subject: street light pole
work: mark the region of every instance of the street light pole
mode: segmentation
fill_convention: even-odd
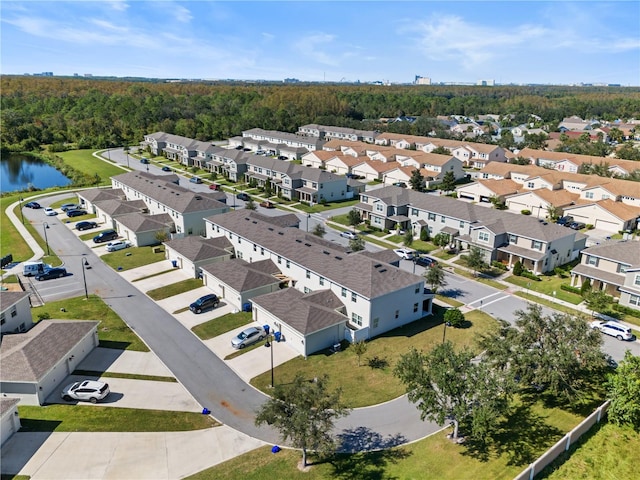
[[[306,219],[306,231],[309,232],[309,222],[310,214],[307,214]]]
[[[84,286],[85,294],[86,299],[88,299],[88,292],[86,279],[85,268],[89,267],[89,264],[86,258],[82,258],[82,269]]]
[[[271,388],[275,387],[274,386],[274,373],[273,352],[273,339],[274,339],[273,335],[269,335],[266,342],[264,346],[270,349],[271,367]],[[271,339],[271,342],[268,340]]]
[[[45,230],[49,229],[49,226],[47,222],[44,222],[43,224],[43,228],[44,232],[45,240],[47,251],[47,256],[51,255],[50,254],[49,243],[48,245],[47,231]]]

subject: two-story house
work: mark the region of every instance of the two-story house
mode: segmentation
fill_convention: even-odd
[[[299,134],[327,140],[335,139],[355,141],[363,141],[369,143],[373,143],[379,132],[375,131],[371,131],[359,130],[350,128],[312,124],[300,126],[298,132]]]
[[[31,328],[34,324],[32,318],[31,309],[31,305],[28,292],[18,291],[0,291],[0,336],[9,333],[20,333],[25,332]]]

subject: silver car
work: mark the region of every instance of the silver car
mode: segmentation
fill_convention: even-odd
[[[241,332],[235,337],[231,341],[232,348],[241,349],[265,338],[266,333],[262,327],[249,327]]]
[[[88,380],[74,383],[66,386],[62,391],[61,396],[65,401],[80,400],[89,401],[94,404],[103,399],[110,393],[109,385],[103,382]]]

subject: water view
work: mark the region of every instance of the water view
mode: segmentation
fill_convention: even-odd
[[[0,193],[29,189],[30,184],[39,189],[44,189],[55,186],[65,186],[71,183],[71,180],[66,177],[53,167],[46,163],[34,157],[16,154],[11,154],[0,159]]]

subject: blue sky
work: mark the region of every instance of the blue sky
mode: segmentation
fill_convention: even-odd
[[[601,2],[437,1],[357,1],[252,2],[174,1],[13,1],[1,0],[0,5],[1,23],[1,70],[4,75],[51,71],[56,75],[84,74],[165,78],[242,79],[281,80],[290,76],[305,81],[368,81],[412,82],[415,75],[430,77],[433,82],[470,82],[492,79],[499,83],[615,83],[640,86],[640,1]]]

